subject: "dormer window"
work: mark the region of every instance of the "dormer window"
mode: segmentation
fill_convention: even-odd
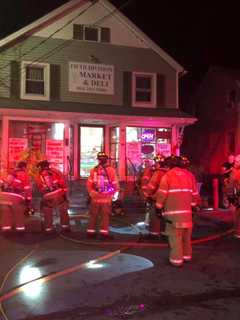
[[[110,41],[110,29],[108,28],[98,27],[94,26],[84,25],[74,24],[73,27],[73,39],[78,40],[90,41],[94,42],[98,42],[109,43]]]

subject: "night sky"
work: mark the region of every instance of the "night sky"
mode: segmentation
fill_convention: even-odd
[[[220,66],[232,68],[240,68],[239,31],[239,12],[231,1],[222,4],[218,1],[199,2],[195,1],[188,2],[184,1],[136,0],[111,0],[110,2],[116,6],[146,34],[188,71],[188,75],[184,77],[185,85],[185,90],[192,90],[195,84],[199,82],[201,78],[210,66]],[[0,36],[1,38],[11,33],[42,16],[52,10],[69,1],[67,0],[3,0],[0,5]]]

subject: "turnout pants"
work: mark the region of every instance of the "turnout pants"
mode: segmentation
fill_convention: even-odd
[[[0,211],[2,218],[2,231],[10,231],[15,227],[16,231],[24,231],[25,229],[25,218],[24,214],[26,207],[25,202],[25,198],[22,196],[18,194],[7,192],[0,192]]]
[[[155,205],[152,205],[151,210],[150,208],[150,213],[149,230],[150,234],[155,235],[160,235],[160,232],[165,230],[161,230],[161,222],[160,220],[156,215],[155,209],[156,211]]]
[[[95,234],[97,231],[97,226],[99,222],[100,229],[101,230],[99,230],[101,234],[106,235],[109,233],[109,219],[111,212],[111,203],[107,202],[108,203],[103,203],[95,202],[92,198],[90,205],[90,217],[88,226],[87,231],[88,234]]]
[[[55,190],[55,191],[44,194],[41,203],[41,209],[44,215],[44,225],[45,231],[52,231],[53,229],[53,212],[54,210],[58,210],[60,215],[60,221],[62,230],[63,229],[68,229],[69,227],[69,220],[68,211],[69,205],[65,195],[65,191],[61,189],[60,189]]]
[[[168,235],[168,239],[170,248],[169,260],[172,264],[176,265],[180,265],[185,261],[190,261],[192,257],[192,247],[191,240],[192,232],[192,228],[176,228],[173,224],[167,223],[166,226],[166,234]]]

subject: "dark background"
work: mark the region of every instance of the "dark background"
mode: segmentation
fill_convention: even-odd
[[[188,74],[182,79],[180,91],[183,97],[189,96],[210,66],[219,66],[231,68],[240,69],[240,64],[239,35],[240,25],[239,12],[237,6],[237,2],[230,1],[221,3],[221,2],[212,1],[206,2],[192,1],[188,3],[184,1],[134,0],[111,0],[110,2],[117,7],[146,34],[188,71]],[[0,4],[0,39],[33,21],[59,6],[69,1],[67,0],[2,0]]]

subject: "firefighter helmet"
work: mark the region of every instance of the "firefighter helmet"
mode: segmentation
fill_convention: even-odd
[[[98,152],[97,155],[97,159],[108,159],[108,155],[104,152]]]
[[[50,165],[50,164],[47,160],[43,160],[41,161],[37,164],[37,168],[39,168],[41,170],[48,169]]]
[[[165,159],[165,163],[166,167],[172,168],[175,167],[180,167],[182,166],[182,162],[181,157],[174,155],[172,155],[170,156]]]
[[[166,158],[162,155],[158,154],[155,156],[154,155],[153,161],[154,159],[155,163],[159,163],[160,165],[164,165],[165,159]]]

